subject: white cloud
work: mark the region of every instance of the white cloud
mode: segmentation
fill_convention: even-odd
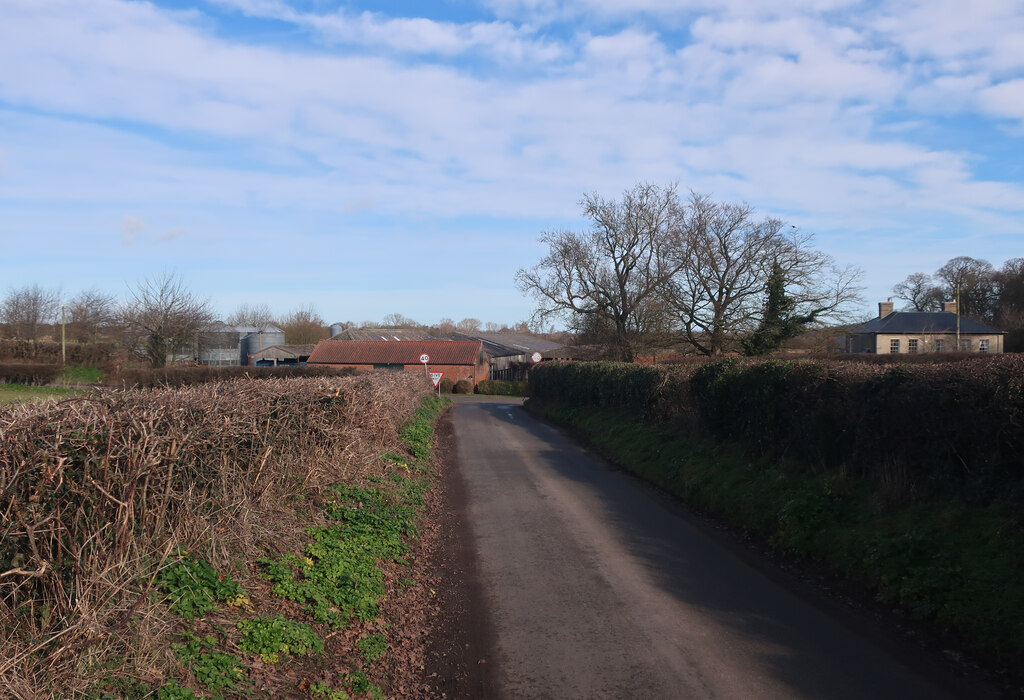
[[[953,109],[1022,120],[1024,99],[1011,48],[980,23],[973,23],[955,47],[928,48],[949,29],[936,18],[917,35],[901,35],[919,6],[888,3],[885,18],[860,6],[842,22],[843,3],[788,2],[781,5],[647,2],[644,8],[689,30],[687,42],[618,3],[505,2],[501,21],[458,23],[366,13],[300,12],[277,0],[230,0],[230,7],[304,27],[347,46],[300,47],[219,37],[211,18],[166,11],[152,4],[111,0],[7,0],[0,29],[0,65],[18,65],[18,71],[0,71],[0,148],[8,165],[2,196],[24,202],[81,206],[106,201],[116,211],[134,211],[139,224],[121,228],[127,245],[167,207],[186,212],[188,227],[153,224],[155,239],[174,236],[246,240],[238,212],[257,212],[268,221],[265,240],[292,233],[292,220],[315,212],[346,232],[346,223],[364,216],[399,216],[412,222],[460,215],[572,221],[581,191],[615,194],[638,180],[669,181],[794,217],[805,227],[842,230],[911,229],[920,218],[957,216],[1002,231],[1018,231],[1023,191],[1019,182],[984,182],[971,171],[978,157],[920,136],[931,115]],[[534,15],[572,10],[601,12],[606,22],[581,22],[578,34],[559,39],[533,28]],[[198,223],[197,212],[222,212],[223,224],[209,217]],[[987,21],[1014,22],[995,8]],[[501,66],[474,59],[496,57]]]
[[[275,0],[215,0],[218,4],[238,10],[249,16],[285,21],[315,32],[327,41],[367,47],[377,47],[401,53],[428,54],[450,57],[470,52],[486,55],[501,61],[522,62],[545,62],[561,58],[562,52],[556,44],[535,38],[529,26],[518,27],[506,22],[475,22],[463,24],[437,21],[422,17],[389,17],[369,11],[354,14],[341,10],[325,14],[298,11],[286,3]]]
[[[124,215],[122,219],[120,227],[123,245],[128,246],[137,242],[139,236],[146,226],[144,221],[138,217],[131,215]]]

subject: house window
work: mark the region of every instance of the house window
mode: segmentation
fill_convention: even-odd
[[[940,353],[945,352],[945,339],[936,339],[934,342],[935,352]]]
[[[989,339],[979,339],[979,352],[984,353],[989,352]]]
[[[900,353],[900,339],[890,339],[890,353],[896,354]]]
[[[972,352],[972,340],[968,338],[969,339],[961,339],[960,344],[960,352]]]
[[[915,354],[918,352],[918,339],[908,339],[908,353]]]

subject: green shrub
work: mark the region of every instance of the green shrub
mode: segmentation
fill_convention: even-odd
[[[237,626],[243,634],[238,646],[247,653],[258,654],[266,663],[277,663],[282,656],[305,656],[311,653],[322,653],[325,648],[324,642],[318,637],[309,625],[284,618],[280,616],[266,618],[259,617],[240,621]]]
[[[474,390],[473,383],[466,379],[462,379],[455,383],[454,388],[454,393],[459,394],[472,394]]]
[[[157,576],[156,585],[167,594],[171,602],[170,609],[188,620],[202,615],[215,607],[218,601],[229,603],[247,599],[243,588],[228,576],[220,576],[205,560],[189,558],[183,551],[172,561],[163,567]]]
[[[486,395],[519,396],[529,396],[529,386],[527,381],[481,380],[476,387],[476,393]]]
[[[449,394],[453,392],[453,389],[455,384],[453,380],[447,377],[443,377],[440,382],[439,387],[441,393],[445,393]]]

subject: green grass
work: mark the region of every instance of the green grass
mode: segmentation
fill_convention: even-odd
[[[876,486],[835,471],[827,472],[773,460],[753,459],[741,448],[690,435],[665,432],[615,412],[538,403],[535,399],[527,404],[536,412],[573,427],[608,457],[707,512],[757,536],[781,554],[812,561],[849,585],[929,626],[936,635],[952,637],[968,650],[1012,667],[1024,662],[1024,520],[1009,503],[994,503],[985,507],[898,492],[887,494]]]
[[[55,387],[22,385],[16,384],[0,384],[0,404],[7,404],[44,401],[53,398],[65,398],[86,392],[84,390]]]
[[[96,384],[102,379],[102,372],[99,368],[74,365],[66,365],[63,375],[63,382],[67,384]]]

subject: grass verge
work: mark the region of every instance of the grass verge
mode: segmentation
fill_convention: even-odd
[[[57,387],[21,385],[17,384],[0,384],[0,404],[10,404],[26,402],[43,401],[53,398],[64,398],[78,394],[84,393],[84,390],[72,389]]]
[[[737,446],[720,444],[705,438],[662,431],[617,412],[532,400],[526,405],[537,414],[572,427],[607,457],[674,494],[695,507],[748,532],[787,557],[813,562],[852,589],[868,593],[876,600],[918,622],[945,643],[952,642],[974,657],[987,659],[996,671],[1024,668],[1024,519],[1008,502],[980,507],[894,491],[892,497],[845,473],[824,473],[773,459],[755,458]]]
[[[381,460],[389,466],[383,476],[367,476],[358,483],[337,483],[328,488],[321,515],[323,522],[306,527],[307,543],[299,552],[281,552],[259,559],[254,566],[270,590],[252,596],[227,574],[215,571],[208,563],[180,552],[162,568],[155,580],[171,610],[181,616],[181,642],[173,646],[183,673],[181,678],[171,678],[155,690],[159,698],[201,697],[184,683],[200,687],[213,697],[251,696],[257,689],[257,678],[264,688],[277,683],[270,674],[299,680],[296,686],[311,698],[383,697],[388,673],[389,631],[380,614],[389,590],[386,568],[408,567],[409,542],[417,536],[417,517],[431,484],[434,423],[451,399],[432,396],[425,398],[399,433],[402,449],[381,454]],[[253,614],[272,610],[277,614]]]

